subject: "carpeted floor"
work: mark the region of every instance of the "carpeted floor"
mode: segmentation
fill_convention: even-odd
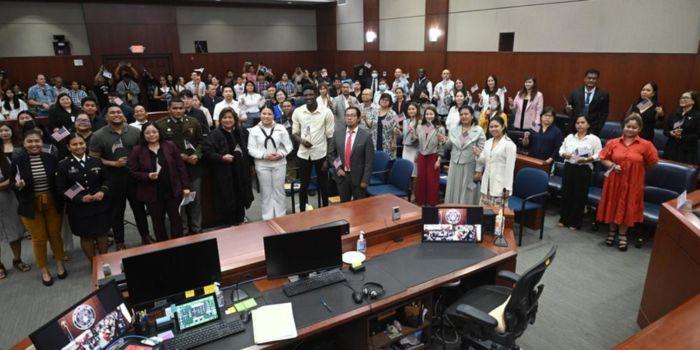
[[[530,326],[518,343],[525,349],[608,349],[637,332],[636,318],[651,250],[649,242],[642,250],[631,247],[626,253],[604,245],[605,227],[601,228],[601,232],[592,232],[588,223],[583,231],[572,231],[554,226],[558,218],[553,210],[547,214],[544,240],[537,239],[538,232],[525,230],[523,245],[519,251],[517,262],[517,272],[522,272],[540,260],[553,244],[558,244],[558,252],[554,262],[543,278],[545,286],[536,323]],[[0,350],[6,349],[90,292],[90,266],[80,250],[76,239],[74,250],[70,252],[72,260],[66,264],[71,275],[65,280],[58,280],[50,289],[41,285],[39,274],[35,267],[29,273],[19,273],[10,268],[8,278],[0,282]],[[247,214],[249,220],[260,220],[260,204],[256,195],[256,200]],[[126,226],[127,245],[140,243],[134,226]],[[28,263],[34,263],[30,240],[24,240],[23,245],[23,258]],[[11,254],[7,245],[2,244],[0,257],[7,267],[11,264]],[[49,266],[55,273],[55,264]],[[450,349],[459,348],[453,344]],[[317,203],[314,198],[309,203]]]

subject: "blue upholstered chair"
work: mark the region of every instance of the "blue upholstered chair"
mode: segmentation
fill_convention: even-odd
[[[413,165],[410,161],[403,159],[396,159],[391,169],[389,177],[389,182],[386,184],[372,186],[371,184],[367,190],[368,195],[375,196],[387,193],[393,194],[400,197],[410,198],[411,192],[411,180],[413,169]]]
[[[508,201],[508,206],[515,214],[520,216],[519,229],[518,245],[522,245],[522,237],[524,225],[525,213],[535,211],[540,209],[545,210],[547,197],[549,196],[548,188],[549,178],[549,174],[541,169],[527,167],[520,170],[516,175],[513,187],[513,192]],[[540,227],[540,239],[542,239],[544,226],[544,219],[545,215],[542,215],[542,220]]]
[[[369,185],[371,186],[380,185],[386,184],[387,173],[389,172],[390,156],[389,154],[383,151],[377,151],[374,155],[372,166],[372,174]]]

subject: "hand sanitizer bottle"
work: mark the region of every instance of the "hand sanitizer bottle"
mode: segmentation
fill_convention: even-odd
[[[366,241],[364,236],[365,232],[364,231],[360,231],[360,235],[357,241],[356,245],[356,249],[358,252],[365,253],[366,251]]]

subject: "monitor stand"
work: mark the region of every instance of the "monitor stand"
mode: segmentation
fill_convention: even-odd
[[[231,299],[233,303],[237,303],[241,301],[245,300],[249,298],[249,295],[242,289],[237,286],[231,292]]]
[[[288,279],[290,283],[293,283],[297,281],[305,279],[316,276],[317,274],[317,272],[310,272],[312,273],[307,273],[296,275],[288,276]]]

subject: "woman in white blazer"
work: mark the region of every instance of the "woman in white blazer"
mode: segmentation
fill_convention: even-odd
[[[445,194],[445,203],[452,203],[476,205],[479,201],[479,189],[474,181],[474,177],[476,168],[476,153],[483,149],[486,139],[482,129],[477,125],[473,110],[470,106],[464,105],[459,110],[459,124],[450,129],[447,142],[444,147],[446,153],[450,149],[450,163],[447,184]]]
[[[489,131],[492,137],[485,142],[482,152],[477,151],[478,158],[476,168],[475,180],[481,180],[481,194],[480,205],[485,206],[499,206],[503,205],[507,206],[507,198],[512,193],[513,181],[517,147],[505,133],[505,122],[502,117],[496,116],[491,119],[489,123]]]
[[[286,215],[286,199],[284,187],[286,172],[286,156],[294,149],[288,132],[283,125],[274,122],[274,110],[269,106],[264,106],[260,111],[261,121],[251,129],[248,142],[248,153],[255,161],[255,167],[261,190],[262,219],[266,220]]]
[[[530,76],[526,78],[523,86],[514,99],[510,97],[508,99],[509,105],[514,117],[513,128],[521,130],[539,129],[538,117],[539,117],[543,109],[543,94],[537,90],[536,79]]]

